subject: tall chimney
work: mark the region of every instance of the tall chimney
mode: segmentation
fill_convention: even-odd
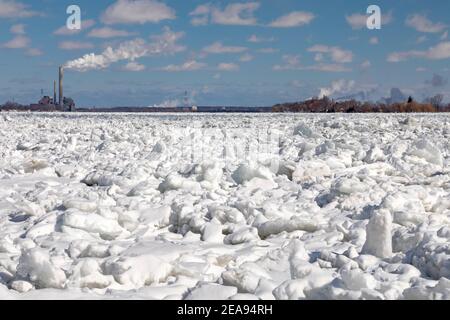
[[[57,99],[56,86],[56,80],[54,80],[54,92],[53,99],[53,103],[56,107],[57,103]]]
[[[63,97],[64,99],[63,90],[63,83],[64,71],[62,66],[60,66],[59,69],[59,106],[62,107],[63,107]]]

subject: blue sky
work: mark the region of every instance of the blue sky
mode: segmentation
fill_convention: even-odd
[[[297,0],[258,1],[156,0],[101,0],[91,1],[39,0],[0,0],[0,101],[12,100],[27,103],[39,100],[41,87],[48,94],[52,94],[52,82],[57,78],[57,66],[66,64],[65,93],[75,99],[78,106],[113,106],[174,104],[181,103],[184,91],[188,91],[193,103],[201,105],[271,105],[276,103],[300,100],[325,94],[334,97],[355,97],[374,100],[389,96],[390,88],[396,87],[420,100],[440,92],[450,101],[450,87],[448,81],[450,73],[450,2],[437,0],[360,1],[338,0],[329,1]],[[372,4],[378,5],[383,13],[382,30],[369,30],[364,26],[367,7]],[[68,15],[65,10],[73,3],[82,9],[82,31],[70,33],[65,26]]]

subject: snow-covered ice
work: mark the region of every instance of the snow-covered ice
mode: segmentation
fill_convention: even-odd
[[[427,115],[392,115],[216,114],[212,115],[190,114],[58,114],[0,113],[0,299],[450,299],[450,116],[445,114]]]

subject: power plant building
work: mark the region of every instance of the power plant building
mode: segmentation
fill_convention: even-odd
[[[59,70],[58,78],[59,84],[58,83],[59,91],[59,98],[57,101],[57,85],[55,80],[53,83],[53,99],[49,96],[44,96],[39,100],[38,104],[31,104],[30,107],[31,110],[42,111],[65,111],[71,112],[75,111],[75,104],[73,99],[64,96],[64,88],[63,84],[64,78],[64,67],[60,65]]]

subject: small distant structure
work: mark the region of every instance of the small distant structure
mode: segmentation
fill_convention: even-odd
[[[188,91],[185,91],[184,96],[184,100],[183,98],[184,104],[184,108],[189,108],[189,104]]]
[[[60,108],[63,108],[63,100],[64,96],[63,91],[63,86],[64,70],[62,66],[60,66],[59,69],[59,104]]]
[[[54,102],[54,100],[48,96],[44,96],[39,100],[38,104],[41,105],[55,105]]]
[[[185,91],[183,102],[183,111],[190,112],[197,112],[198,108],[197,106],[191,106],[189,102],[189,98],[188,91]]]
[[[54,92],[53,101],[55,105],[56,103],[57,98],[56,91],[56,80],[54,80],[54,84],[53,88]]]
[[[76,108],[75,103],[73,99],[68,97],[64,97],[63,100],[63,111],[71,112],[75,112],[76,110]]]

